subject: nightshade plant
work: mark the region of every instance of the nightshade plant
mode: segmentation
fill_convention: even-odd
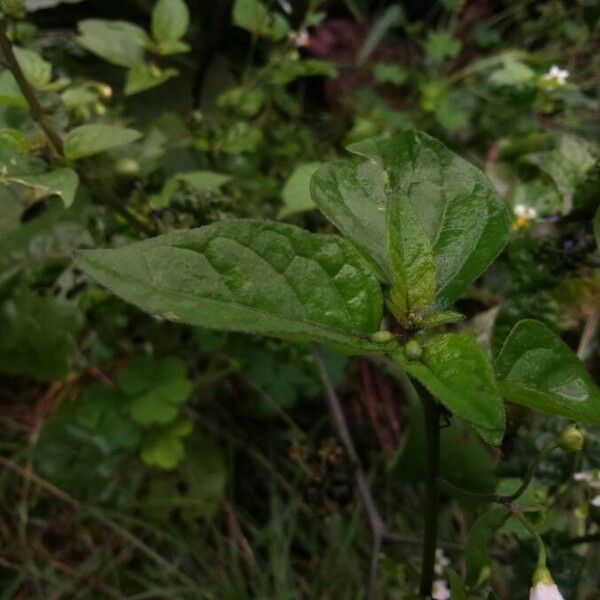
[[[519,321],[506,340],[494,366],[469,332],[445,331],[462,316],[452,309],[457,298],[482,274],[504,247],[511,229],[508,211],[483,173],[427,135],[409,130],[392,139],[372,139],[349,146],[353,159],[323,165],[312,177],[311,191],[314,202],[342,235],[320,235],[286,224],[253,220],[228,220],[191,230],[178,231],[115,249],[93,249],[78,252],[76,262],[90,276],[127,301],[156,316],[183,323],[325,345],[356,355],[386,356],[399,368],[411,393],[418,392],[424,406],[427,447],[427,493],[420,593],[425,598],[432,594],[436,537],[440,418],[443,409],[469,422],[487,443],[500,445],[505,427],[504,400],[592,425],[600,423],[600,393],[582,363],[550,329],[534,320]],[[516,501],[526,488],[539,461],[539,456],[520,489],[509,496],[489,496],[501,505],[486,522],[491,531],[512,515],[521,521],[538,543],[539,557],[535,581],[550,585],[543,542]],[[579,450],[583,434],[577,428],[569,428],[539,455],[558,449]],[[463,583],[452,577],[453,593],[464,594]]]

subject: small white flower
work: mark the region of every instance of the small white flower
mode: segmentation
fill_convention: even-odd
[[[535,572],[532,579],[532,585],[530,592],[529,600],[564,600],[564,598],[555,584],[549,571],[544,567],[538,567]]]
[[[539,582],[530,589],[530,593],[529,600],[564,600],[564,598],[560,592],[558,588],[554,583],[550,584],[542,582]]]
[[[303,48],[309,46],[310,38],[307,29],[301,29],[296,32],[291,32],[288,36],[290,42],[294,47],[299,48]]]
[[[518,203],[513,207],[513,211],[516,216],[528,220],[535,219],[537,216],[537,210],[533,207]]]
[[[591,472],[578,472],[573,475],[573,479],[576,481],[581,482],[590,482],[592,478],[592,476]]]
[[[432,600],[450,600],[451,596],[446,580],[441,579],[433,581]]]
[[[450,560],[445,556],[443,549],[437,548],[435,554],[435,564],[434,571],[435,569],[435,574],[439,576],[443,575],[443,574],[450,564]]]
[[[596,495],[590,502],[592,506],[600,508],[600,495]]]
[[[553,65],[547,73],[543,77],[544,80],[552,82],[560,86],[566,85],[566,81],[570,74],[568,70],[559,68],[557,65]]]
[[[283,11],[288,15],[292,13],[292,6],[288,0],[279,0],[279,4]]]

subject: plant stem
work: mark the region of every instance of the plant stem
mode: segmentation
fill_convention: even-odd
[[[48,140],[53,153],[61,160],[65,160],[63,140],[49,119],[45,111],[39,102],[32,87],[27,80],[15,56],[12,45],[6,33],[5,20],[0,19],[0,49],[5,59],[7,67],[13,76],[28,104],[32,118],[41,128]],[[124,207],[119,199],[101,182],[97,182],[79,165],[77,171],[82,182],[92,193],[97,199],[120,215],[133,227],[142,233],[150,236],[156,233],[154,229]]]
[[[440,446],[440,437],[439,414],[435,400],[427,391],[422,388],[420,396],[424,411],[425,437],[426,446],[425,457],[426,464],[425,479],[425,488],[426,493],[424,509],[424,516],[425,522],[423,542],[420,587],[421,596],[429,598],[432,592],[434,573],[436,545],[437,541],[438,497],[437,476],[439,468]]]
[[[0,48],[10,71],[15,79],[29,106],[32,117],[39,125],[44,132],[49,141],[52,148],[56,155],[62,158],[64,155],[62,140],[49,121],[44,110],[38,101],[32,88],[23,73],[13,51],[12,44],[8,38],[6,31],[4,20],[0,20]]]
[[[510,506],[510,511],[525,527],[537,545],[538,551],[538,560],[537,567],[546,567],[546,550],[545,545],[541,537],[531,522],[520,509],[514,506]]]

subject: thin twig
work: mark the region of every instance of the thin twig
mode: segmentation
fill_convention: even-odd
[[[12,45],[6,33],[5,20],[0,19],[0,47],[8,68],[13,76],[28,104],[32,118],[41,128],[48,140],[51,148],[55,156],[63,162],[65,159],[64,146],[62,138],[53,125],[38,100],[32,87],[27,80],[15,56]],[[98,182],[86,172],[79,164],[76,169],[84,186],[88,188],[97,199],[120,215],[133,227],[142,233],[151,236],[156,233],[153,228],[124,207],[122,203],[105,184]]]
[[[577,351],[577,355],[580,360],[585,361],[590,357],[590,353],[592,348],[592,344],[595,338],[596,333],[600,317],[600,311],[594,309],[587,317],[579,344]]]
[[[356,469],[355,476],[358,490],[367,515],[373,538],[369,584],[367,595],[368,600],[375,598],[378,578],[379,556],[382,542],[390,536],[388,529],[380,514],[372,494],[368,480],[352,439],[341,404],[331,380],[326,366],[319,349],[315,348],[313,352],[315,359],[324,388],[328,406],[335,428],[348,455],[354,464]]]

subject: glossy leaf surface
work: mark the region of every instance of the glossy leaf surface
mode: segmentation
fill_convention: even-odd
[[[411,203],[401,199],[397,202],[389,203],[387,213],[387,254],[392,274],[392,285],[390,297],[394,313],[402,320],[403,315],[408,315],[412,312],[422,312],[429,306],[434,297],[435,289],[436,270],[431,245],[426,233]]]
[[[504,429],[504,407],[496,384],[492,367],[482,349],[478,346],[474,336],[468,333],[450,333],[430,338],[422,344],[422,354],[420,360],[410,360],[404,352],[394,356],[405,371],[420,382],[428,391],[451,411],[467,421],[476,428],[485,440],[493,444],[498,444],[501,440]]]
[[[600,424],[600,391],[582,363],[568,346],[555,333],[542,323],[532,320],[523,320],[516,324],[505,341],[495,364],[495,368],[501,391],[504,397],[512,402],[545,412],[563,416],[583,423]]]
[[[394,138],[365,140],[349,147],[350,151],[367,159],[362,162],[343,162],[327,164],[316,173],[312,181],[312,195],[315,202],[324,213],[346,236],[354,241],[378,266],[382,277],[391,282],[395,269],[388,256],[387,229],[389,206],[405,202],[411,206],[431,245],[436,272],[435,296],[432,305],[433,310],[441,310],[451,305],[469,284],[475,280],[498,254],[506,242],[510,220],[508,212],[489,181],[481,171],[449,150],[438,141],[422,133],[408,131]],[[405,244],[420,245],[421,229],[404,233]]]
[[[316,341],[356,351],[377,350],[379,346],[370,340],[370,334],[378,330],[382,314],[382,299],[379,286],[368,265],[351,245],[339,237],[312,234],[289,225],[247,220],[232,220],[217,223],[198,229],[173,233],[113,250],[90,250],[79,252],[77,262],[88,274],[126,300],[151,313],[173,320],[225,330],[241,331],[299,340]]]

